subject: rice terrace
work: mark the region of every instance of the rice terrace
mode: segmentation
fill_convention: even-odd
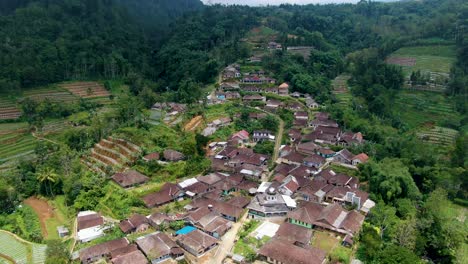
[[[0,263],[36,264],[41,264],[45,262],[46,256],[46,245],[32,243],[24,240],[15,235],[11,233],[6,231],[0,230]]]

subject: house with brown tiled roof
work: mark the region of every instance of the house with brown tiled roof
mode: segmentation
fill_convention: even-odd
[[[151,179],[150,178],[134,170],[129,170],[121,173],[117,173],[112,176],[112,180],[119,185],[124,188],[127,188],[142,184],[147,182]]]
[[[355,155],[346,149],[344,149],[340,151],[334,156],[334,161],[345,164],[352,164],[353,159],[355,156]]]
[[[208,234],[216,238],[219,238],[223,236],[232,226],[232,222],[222,217],[217,213],[213,211],[209,210],[209,212],[202,217],[195,223],[195,227],[196,227]]]
[[[253,94],[255,95],[246,95],[242,98],[244,102],[256,102],[254,101],[260,102],[264,102],[266,101],[266,97],[262,96],[257,94],[258,95]]]
[[[348,132],[344,132],[340,137],[338,144],[344,146],[349,146],[358,145],[364,142],[363,137],[361,133],[360,132],[356,133]]]
[[[79,241],[84,242],[88,242],[104,235],[104,231],[106,228],[104,225],[104,218],[99,214],[93,211],[80,211],[77,216],[77,237]]]
[[[293,123],[293,127],[296,128],[307,128],[308,126],[308,121],[304,119],[294,119]]]
[[[244,208],[250,203],[251,199],[244,196],[236,196],[225,202],[227,203],[240,208]]]
[[[323,190],[328,184],[326,182],[314,179],[307,185],[297,191],[297,193],[296,197],[304,200],[318,203],[322,203],[324,201],[326,192]]]
[[[174,150],[168,149],[163,152],[163,156],[166,161],[173,162],[181,161],[181,160],[185,159],[185,156],[180,152]]]
[[[205,184],[209,187],[209,190],[213,190],[215,185],[216,184],[221,181],[224,180],[225,176],[223,176],[217,173],[211,173],[206,175],[197,177],[197,180]]]
[[[281,101],[273,99],[271,99],[266,101],[266,105],[265,106],[269,108],[276,109],[277,109],[283,106],[283,103]]]
[[[149,263],[147,259],[143,253],[139,250],[135,250],[115,257],[111,259],[111,263],[114,264],[147,264]]]
[[[111,255],[111,252],[118,249],[127,247],[129,245],[129,241],[125,238],[113,240],[107,242],[86,248],[80,251],[79,254],[80,261],[83,263],[91,263],[97,260],[102,259],[109,259]]]
[[[231,221],[235,222],[239,219],[243,212],[243,209],[234,205],[227,203],[223,201],[215,200],[204,197],[203,197],[192,200],[190,205],[194,208],[209,208],[213,211],[220,214],[225,218]]]
[[[202,182],[198,181],[191,185],[184,188],[185,194],[189,197],[193,198],[194,197],[198,197],[210,191],[211,190],[209,186],[206,184]]]
[[[133,214],[130,218],[123,220],[119,223],[119,226],[123,233],[127,234],[135,232],[140,232],[144,231],[148,229],[150,225],[149,219],[142,215],[138,214]]]
[[[154,213],[147,217],[151,225],[155,228],[159,228],[160,225],[164,223],[168,223],[173,220],[166,214],[157,212],[155,213]]]
[[[292,152],[287,155],[281,158],[281,162],[284,163],[289,164],[296,165],[298,166],[302,164],[305,157],[305,155],[303,155],[297,152]]]
[[[288,109],[296,112],[301,111],[302,111],[304,110],[303,106],[299,103],[295,102],[291,102],[293,103],[289,103],[287,107]]]
[[[298,181],[302,181],[302,179],[307,180],[305,179],[312,176],[312,173],[316,171],[314,168],[307,167],[307,166],[302,165],[297,167],[296,167],[288,172],[288,175],[296,177],[297,180],[298,178]]]
[[[315,119],[311,121],[309,125],[315,129],[319,127],[319,126],[324,127],[331,127],[338,128],[339,126],[337,122],[336,121],[327,119],[328,120],[325,120]]]
[[[143,160],[147,162],[154,160],[159,160],[160,158],[160,153],[158,152],[153,152],[148,154],[143,157]]]
[[[177,238],[177,244],[179,245],[187,251],[197,257],[201,256],[211,249],[218,245],[218,240],[215,238],[199,230],[195,230],[187,234],[179,235]]]
[[[308,118],[308,113],[303,111],[299,111],[294,113],[294,117],[295,119],[304,120],[308,120],[309,116]]]
[[[303,159],[303,163],[306,167],[318,169],[319,168],[324,164],[326,160],[322,156],[315,154],[313,154],[308,156]]]
[[[311,155],[316,154],[317,150],[319,150],[321,147],[313,142],[307,142],[305,143],[301,143],[296,146],[296,148],[297,152],[298,152],[305,155]]]
[[[280,239],[272,239],[263,246],[261,248],[258,252],[259,255],[264,257],[268,263],[272,263],[277,264],[281,263],[288,264],[324,264],[326,261],[326,252],[316,248],[303,248],[290,243],[286,240]]]
[[[310,244],[313,233],[312,230],[307,228],[296,225],[287,222],[283,222],[280,226],[276,233],[274,238],[279,238],[284,240],[290,242],[290,243],[300,247],[307,248]]]
[[[279,192],[283,194],[288,196],[292,196],[299,188],[300,186],[296,178],[295,177],[290,175],[284,179],[283,180],[281,185],[278,189]]]
[[[318,149],[316,153],[321,156],[325,158],[329,158],[333,157],[336,153],[336,152],[328,148],[322,148]]]
[[[161,232],[157,232],[141,237],[137,238],[135,242],[141,250],[152,263],[158,263],[171,258],[175,259],[180,257],[184,254],[182,249],[167,235]]]
[[[288,132],[288,134],[289,138],[292,143],[300,142],[302,137],[302,134],[300,130],[298,129],[290,129]]]
[[[288,213],[288,222],[294,224],[308,228],[315,228],[324,229],[335,232],[341,235],[348,235],[352,237],[358,233],[363,223],[365,217],[356,211],[347,211],[338,203],[333,203],[323,207],[317,203],[303,202],[297,210]]]
[[[158,192],[151,193],[142,197],[142,199],[145,204],[148,208],[152,208],[152,207],[164,205],[164,204],[169,203],[183,196],[184,194],[183,190],[176,184],[170,183],[165,183]]]

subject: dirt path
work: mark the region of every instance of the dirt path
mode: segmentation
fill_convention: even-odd
[[[54,211],[53,209],[47,202],[36,197],[30,197],[23,202],[27,205],[31,206],[36,213],[38,215],[42,231],[43,236],[44,238],[48,237],[48,231],[47,233],[46,223],[47,219],[54,218]]]
[[[225,259],[232,249],[234,245],[234,242],[238,232],[247,218],[248,214],[246,211],[243,216],[238,222],[234,223],[231,229],[222,237],[222,241],[218,247],[218,248],[214,256],[209,263],[212,264],[216,264],[223,263],[224,258]]]
[[[10,263],[15,264],[16,262],[10,257],[6,255],[0,253],[0,259],[6,260],[9,264]]]
[[[272,160],[275,163],[279,156],[279,151],[281,146],[283,134],[284,132],[284,121],[278,116],[277,116],[280,122],[278,132],[276,136],[275,146],[273,155]]]

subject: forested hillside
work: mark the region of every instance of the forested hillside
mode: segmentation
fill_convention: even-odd
[[[184,0],[178,1],[116,1],[112,0],[80,1],[53,1],[31,0],[29,1],[2,1],[3,9],[8,14],[0,17],[0,37],[4,40],[0,48],[0,81],[2,89],[16,89],[20,87],[34,86],[66,80],[89,78],[114,78],[126,76],[129,72],[148,73],[152,51],[158,48],[160,42],[168,31],[169,24],[184,13],[201,8],[201,2]]]

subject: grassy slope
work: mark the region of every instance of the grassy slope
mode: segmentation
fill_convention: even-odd
[[[412,67],[403,67],[405,74],[409,76],[412,71],[422,70],[423,72],[428,71],[432,72],[449,73],[450,71],[451,65],[455,62],[456,58],[456,53],[455,46],[451,45],[441,46],[435,45],[433,46],[425,46],[405,47],[398,50],[391,54],[390,57],[407,57],[416,59],[416,65]]]

